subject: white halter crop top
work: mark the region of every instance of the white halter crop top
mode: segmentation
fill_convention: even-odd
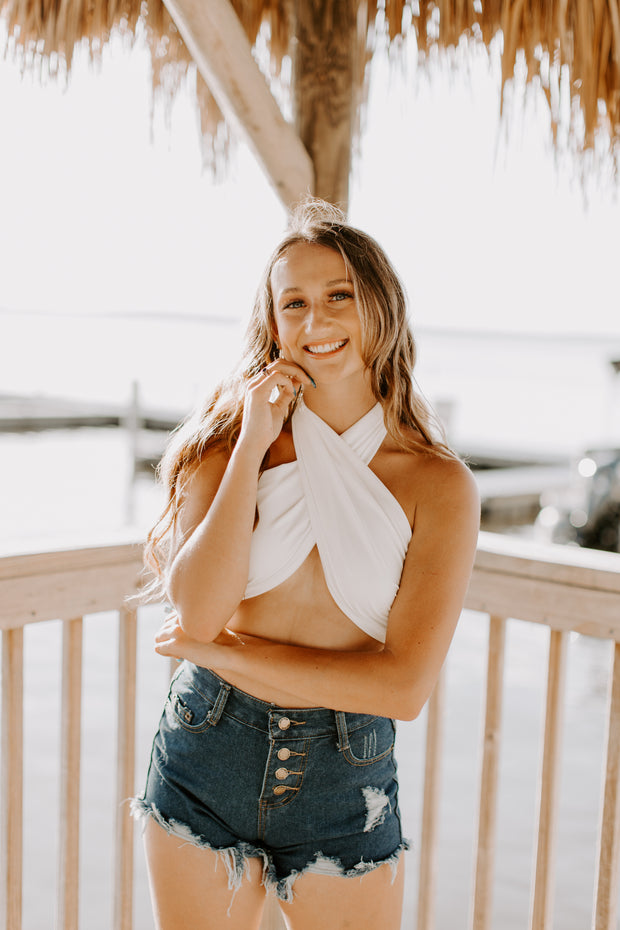
[[[292,575],[299,568],[316,544],[329,591],[338,607],[363,631],[380,642],[385,642],[388,615],[399,586],[404,561],[411,535],[409,521],[397,500],[368,466],[387,434],[380,403],[340,436],[300,401],[292,418],[292,433],[297,459],[265,471],[259,478],[257,500],[259,520],[251,540],[249,578],[245,598],[253,597],[272,589]]]

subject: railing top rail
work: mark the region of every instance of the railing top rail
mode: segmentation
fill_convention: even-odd
[[[476,558],[476,569],[506,573],[533,578],[539,577],[565,584],[620,592],[620,554],[552,544],[543,544],[524,538],[481,531]],[[8,578],[56,570],[59,565],[68,570],[134,560],[140,556],[144,540],[143,533],[130,529],[93,536],[54,540],[22,540],[0,544],[0,580]]]
[[[620,593],[620,554],[555,544],[543,544],[524,538],[481,531],[476,556],[475,568],[479,570],[510,574],[516,577],[538,578],[569,586]]]
[[[143,542],[138,534],[125,532],[96,540],[75,540],[45,547],[33,545],[24,548],[21,552],[0,556],[0,629],[9,629],[36,622],[74,617],[118,608],[128,595],[135,593],[140,582]]]
[[[536,543],[530,540],[483,532],[480,536],[473,575],[466,601],[466,607],[488,613],[546,624],[557,629],[574,630],[591,635],[620,640],[620,554]],[[19,550],[0,549],[0,627],[9,628],[35,622],[109,609],[136,590],[142,563],[143,536],[138,532],[130,530],[89,539],[22,544]]]
[[[556,630],[570,631],[620,641],[620,554],[551,545],[541,545],[527,540],[483,533],[480,539],[473,572],[465,604],[469,608],[502,617],[511,617],[547,625]]]
[[[142,560],[142,551],[145,536],[134,529],[88,537],[72,537],[68,539],[44,540],[37,539],[4,543],[0,548],[0,583],[4,580],[31,575],[45,575],[59,570],[70,571],[138,561]]]

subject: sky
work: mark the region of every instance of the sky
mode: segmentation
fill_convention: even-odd
[[[104,52],[101,68],[89,65],[85,54],[78,54],[68,84],[25,74],[11,60],[0,60],[0,325],[7,328],[17,315],[203,315],[230,320],[245,320],[262,266],[285,225],[284,212],[248,149],[238,144],[223,182],[202,171],[195,112],[187,92],[173,106],[171,128],[166,127],[161,106],[151,121],[150,66],[146,50],[138,43],[131,51],[118,39]],[[408,53],[392,69],[381,59],[375,68],[358,156],[353,169],[350,218],[382,242],[407,285],[417,326],[444,329],[620,334],[616,265],[620,225],[619,193],[603,172],[588,185],[586,198],[575,164],[558,162],[550,143],[549,117],[541,95],[532,94],[502,123],[499,117],[499,75],[480,52],[461,70],[439,65],[425,71],[415,68],[415,55]]]

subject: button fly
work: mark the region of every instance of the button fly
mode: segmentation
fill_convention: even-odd
[[[286,761],[291,757],[291,752],[288,748],[284,747],[279,749],[277,753],[278,758],[282,761]]]
[[[286,793],[287,787],[282,785],[279,785],[273,788],[273,794],[278,796],[284,794],[285,791]]]
[[[287,769],[283,767],[280,768],[275,771],[275,777],[279,780],[283,780],[287,778],[289,773]]]
[[[282,730],[286,730],[290,727],[291,723],[290,719],[285,716],[280,718],[278,722],[278,727]]]

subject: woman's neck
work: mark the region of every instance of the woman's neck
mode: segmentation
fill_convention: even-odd
[[[304,401],[307,407],[338,433],[342,433],[365,415],[377,402],[371,390],[368,378],[364,378],[362,383],[358,383],[354,386],[345,381],[340,381],[332,383],[319,383],[316,388],[310,386],[304,388]]]

